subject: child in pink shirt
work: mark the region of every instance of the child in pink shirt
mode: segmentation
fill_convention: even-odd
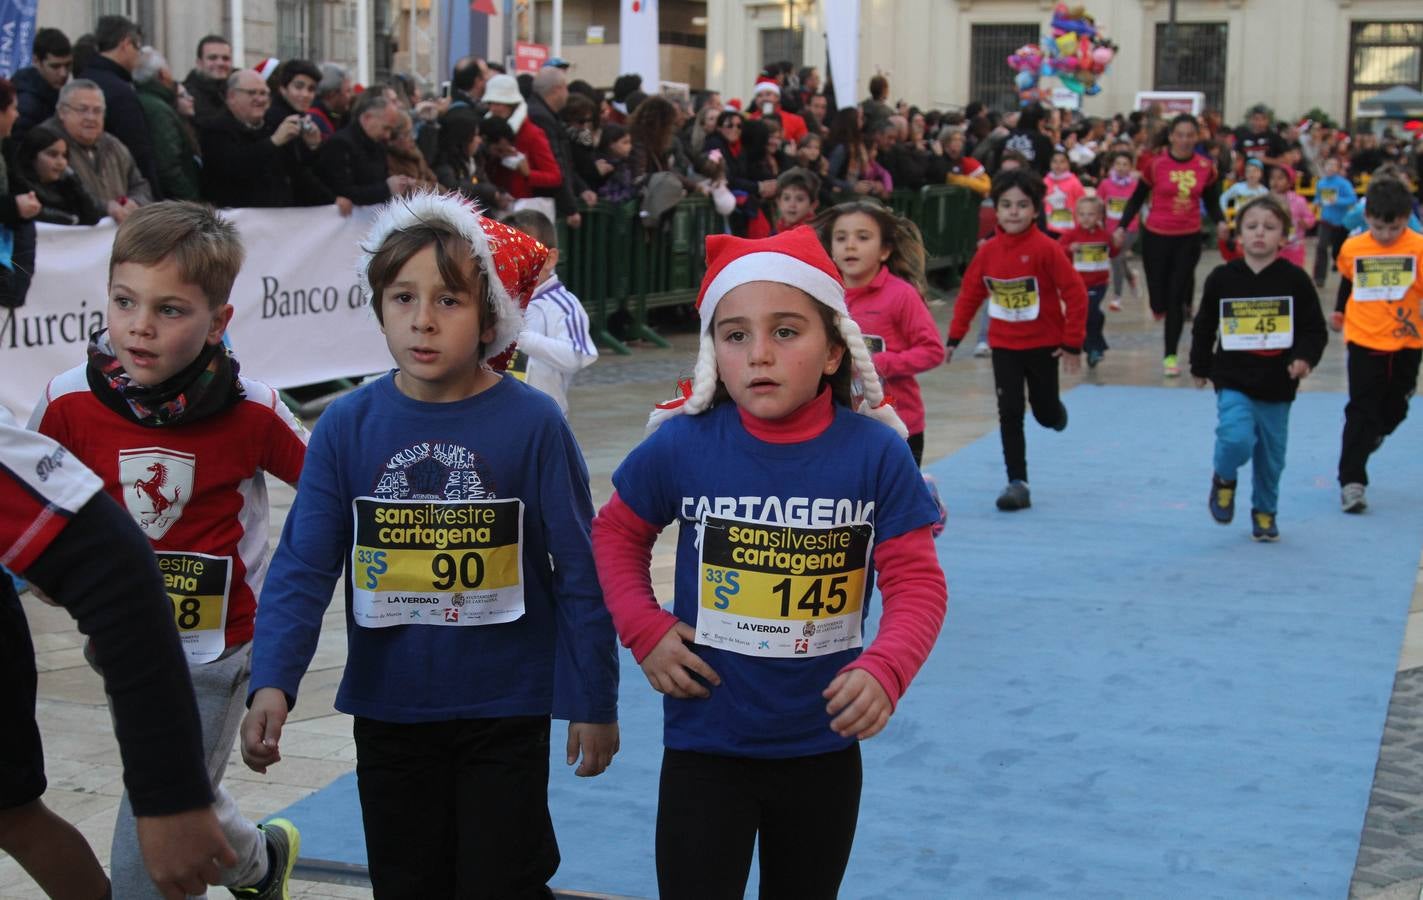
[[[1073,229],[1075,222],[1074,213],[1077,203],[1087,192],[1076,175],[1072,172],[1069,158],[1064,150],[1056,150],[1051,157],[1050,170],[1045,180],[1044,205],[1048,228],[1057,237]]]
[[[1294,170],[1286,166],[1276,166],[1269,170],[1269,190],[1290,212],[1293,222],[1287,241],[1279,256],[1301,268],[1305,268],[1306,251],[1304,242],[1305,232],[1315,224],[1316,217],[1309,203],[1293,190],[1296,178]]]

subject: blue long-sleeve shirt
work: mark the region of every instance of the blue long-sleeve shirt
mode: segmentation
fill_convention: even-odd
[[[390,373],[332,404],[314,428],[297,494],[260,596],[250,690],[279,687],[294,704],[299,683],[311,661],[335,583],[344,571],[348,658],[334,706],[342,712],[397,723],[545,714],[578,722],[616,722],[617,664],[615,635],[597,583],[590,542],[592,506],[585,463],[564,418],[551,398],[509,377],[476,396],[452,403],[426,403],[401,395]],[[413,500],[420,515],[467,508],[469,501],[521,500],[523,615],[502,624],[445,624],[452,615],[478,619],[482,593],[446,593],[439,603],[412,600],[459,578],[476,582],[499,568],[497,551],[460,570],[464,554],[447,543],[455,529],[404,530],[401,534],[421,533],[427,547],[391,551],[374,572],[356,547],[358,509]],[[367,588],[398,575],[400,580],[382,585],[402,623],[378,628],[360,624],[353,612],[353,583]]]

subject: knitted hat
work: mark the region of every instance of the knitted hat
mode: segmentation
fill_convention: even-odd
[[[372,304],[380,301],[374,294],[367,274],[373,257],[393,233],[423,225],[444,226],[467,241],[484,275],[494,316],[495,337],[484,350],[481,361],[487,361],[499,355],[515,342],[523,324],[522,310],[527,304],[549,252],[544,245],[512,227],[483,216],[476,205],[457,194],[430,190],[392,199],[380,208],[363,244],[358,263],[358,282],[363,295]]]
[[[710,408],[718,379],[718,375],[712,327],[717,305],[731,289],[750,282],[767,281],[796,287],[833,311],[836,328],[849,350],[853,372],[863,384],[864,398],[858,411],[887,424],[903,437],[908,431],[885,397],[862,332],[848,311],[842,278],[813,229],[805,224],[772,237],[756,240],[724,235],[709,236],[706,241],[706,270],[697,300],[701,329],[698,358],[690,385],[683,388],[682,396],[656,407],[649,418],[648,433],[675,414],[698,414]]]
[[[760,92],[767,91],[773,92],[779,97],[781,89],[778,83],[772,78],[765,76],[761,76],[756,80],[753,91],[753,97]]]

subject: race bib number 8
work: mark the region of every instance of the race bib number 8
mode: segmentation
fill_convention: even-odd
[[[1416,259],[1412,256],[1369,256],[1355,258],[1352,301],[1398,301],[1404,298],[1416,279]]]
[[[166,591],[172,603],[182,646],[188,661],[193,664],[203,664],[217,659],[225,651],[225,631],[232,570],[231,559],[193,552],[156,551],[155,553]]]
[[[1040,307],[1037,279],[1031,276],[1017,279],[1004,280],[985,277],[984,281],[989,293],[989,317],[1005,321],[1032,321],[1038,318]]]
[[[1229,351],[1248,351],[1285,349],[1293,346],[1292,297],[1280,297],[1237,299],[1222,299],[1220,313],[1221,349]]]
[[[815,657],[862,646],[862,612],[874,528],[868,524],[816,527],[788,526],[709,516],[702,525],[697,643],[745,655],[773,658]]]
[[[1100,242],[1076,244],[1073,250],[1073,261],[1075,270],[1082,272],[1101,272],[1110,270],[1110,262],[1107,244]]]
[[[524,614],[521,553],[523,503],[517,499],[478,501],[422,501],[386,500],[364,497],[354,499],[355,539],[351,560],[352,610],[356,623],[369,628],[406,624],[449,626],[479,626],[514,621]]]

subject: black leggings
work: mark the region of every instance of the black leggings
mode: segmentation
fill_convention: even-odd
[[[1150,307],[1154,313],[1165,318],[1164,356],[1176,356],[1186,316],[1194,297],[1194,274],[1201,255],[1201,237],[1199,233],[1175,236],[1157,234],[1143,227],[1141,242],[1141,252],[1149,296]]]
[[[753,851],[759,834],[760,898],[834,899],[837,895],[850,854],[857,822],[862,778],[860,749],[857,742],[843,750],[819,755],[781,759],[731,757],[668,749],[664,751],[656,831],[656,858],[660,898],[664,900],[740,900],[744,894]]]
[[[922,467],[922,460],[924,449],[924,431],[919,433],[908,435],[907,442],[910,449],[916,465]]]
[[[1367,461],[1384,437],[1390,435],[1407,416],[1410,399],[1415,391],[1423,350],[1407,348],[1394,351],[1377,351],[1352,343],[1347,343],[1347,359],[1349,400],[1346,406],[1338,474],[1340,485],[1353,483],[1368,484]]]
[[[1024,417],[1025,412],[1024,387],[1036,421],[1045,427],[1056,428],[1061,425],[1066,412],[1059,396],[1059,366],[1052,347],[1021,350],[993,348],[992,355],[1003,453],[1009,481],[1027,481],[1027,474]]]

